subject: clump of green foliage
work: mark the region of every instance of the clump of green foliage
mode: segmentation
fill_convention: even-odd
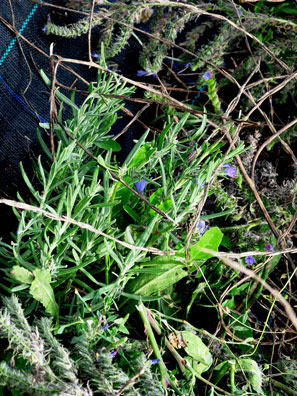
[[[144,393],[154,395],[160,395],[165,394],[151,371],[152,362],[146,357],[144,345],[136,341],[129,340],[125,338],[120,339],[120,327],[115,324],[110,332],[101,320],[93,316],[83,322],[82,318],[77,326],[78,335],[72,338],[69,348],[65,348],[53,333],[54,328],[51,319],[44,317],[36,321],[34,325],[30,325],[17,298],[13,296],[4,300],[4,307],[0,312],[0,337],[7,339],[10,352],[6,354],[6,360],[0,363],[0,384],[8,389],[14,390],[35,395],[65,395],[90,396],[99,392],[103,395],[115,394],[123,388],[127,389],[126,395],[140,396]],[[124,358],[130,362],[129,366],[121,367],[114,360],[115,355],[114,348],[121,343],[121,351]],[[140,374],[136,385],[128,376]]]
[[[1,355],[0,390],[4,396],[7,389],[36,394],[79,395],[160,395],[170,393],[180,395],[268,395],[272,385],[288,394],[295,394],[294,383],[283,374],[288,368],[291,376],[295,368],[293,351],[291,365],[273,361],[264,343],[274,332],[272,318],[280,307],[251,276],[243,277],[215,255],[219,250],[235,253],[273,251],[279,241],[271,231],[248,186],[244,184],[236,163],[239,155],[249,175],[254,157],[267,129],[250,111],[261,97],[292,72],[294,65],[292,45],[297,24],[293,14],[282,15],[291,5],[270,6],[259,1],[255,9],[232,2],[216,2],[124,1],[95,7],[92,23],[87,15],[71,26],[60,26],[48,21],[46,33],[69,38],[88,33],[90,25],[102,27],[97,52],[99,66],[110,72],[99,71],[97,82],[90,85],[89,94],[81,106],[57,91],[60,101],[72,109],[73,117],[65,123],[59,118],[54,126],[56,137],[55,158],[38,131],[39,140],[46,154],[34,164],[36,183],[30,181],[25,169],[21,166],[23,176],[31,195],[30,203],[19,195],[19,202],[1,201],[14,207],[20,225],[10,244],[0,241],[0,260],[4,274],[1,286],[5,293],[17,295],[25,311],[15,297],[4,300],[5,306],[0,315],[0,331],[10,348]],[[148,92],[143,96],[162,105],[153,128],[135,140],[135,146],[123,163],[118,163],[117,154],[121,147],[109,133],[124,105],[123,99],[135,95],[135,89],[125,84],[117,72],[117,57],[133,39],[140,45],[138,78],[155,76],[185,93],[184,104],[156,90]],[[292,178],[281,185],[270,161],[263,161],[254,174],[255,186],[263,185],[262,198],[278,232],[293,219],[296,184]],[[237,261],[243,269],[248,266],[266,282],[276,272],[282,294],[286,294],[295,273],[282,273],[280,254],[269,258],[237,255]],[[296,94],[296,79],[291,78],[276,92],[275,101],[280,104]],[[45,316],[32,325],[24,316],[33,315],[51,315],[55,325]],[[82,1],[77,4],[81,10],[90,10],[90,4]],[[289,142],[294,141],[294,125],[285,138]],[[264,122],[275,114],[268,111]],[[295,298],[290,290],[285,298]],[[135,335],[147,341],[134,341]],[[50,124],[41,124],[43,128],[50,129]],[[45,82],[50,85],[48,78],[42,73]],[[243,83],[246,89],[237,93]],[[267,149],[273,150],[274,140]],[[144,36],[147,28],[151,35]]]

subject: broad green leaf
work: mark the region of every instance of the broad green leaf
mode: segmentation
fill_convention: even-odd
[[[158,261],[158,266],[154,269],[154,273],[146,274],[141,274],[134,279],[129,281],[126,287],[125,292],[138,295],[145,296],[149,296],[163,290],[176,283],[181,279],[185,277],[188,273],[183,269],[184,267],[179,261],[175,261],[164,263]]]
[[[221,363],[215,367],[214,372],[215,376],[214,381],[215,384],[221,380],[224,375],[226,375],[231,365],[235,366],[235,372],[245,372],[248,377],[249,381],[253,388],[259,396],[264,394],[261,387],[262,383],[263,374],[255,360],[249,359],[239,359],[237,360],[231,360],[225,361]]]
[[[34,278],[32,273],[23,267],[16,265],[12,267],[12,271],[10,273],[13,278],[18,281],[22,283],[24,283],[31,284]]]
[[[115,152],[117,152],[121,150],[121,146],[115,141],[111,139],[110,139],[106,141],[96,142],[95,141],[95,145],[103,149],[109,150],[110,149]]]
[[[255,391],[261,394],[263,394],[262,387],[261,389],[262,383],[262,379],[263,375],[256,361],[255,361],[251,359],[239,359],[236,363],[235,367],[236,371],[242,371],[246,372],[249,378],[249,380],[252,386]]]
[[[217,251],[223,237],[223,234],[218,227],[212,227],[204,233],[200,239],[195,245],[191,246],[189,252],[191,261],[192,260],[202,260],[206,261],[208,259],[212,257],[212,255],[208,253],[205,253],[200,250],[201,247]]]
[[[189,357],[193,358],[194,361],[192,365],[193,369],[200,375],[204,372],[207,371],[212,364],[213,361],[212,356],[207,346],[202,342],[201,338],[196,335],[190,331],[181,331],[182,335],[187,345],[185,349]]]
[[[58,316],[58,306],[55,300],[54,292],[50,284],[51,280],[50,274],[47,270],[43,269],[37,269],[33,271],[35,278],[32,283],[30,289],[30,293],[37,301],[41,302],[44,307],[46,312],[56,317]]]

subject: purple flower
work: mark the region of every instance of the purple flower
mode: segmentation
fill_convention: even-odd
[[[255,260],[252,256],[247,256],[245,259],[245,263],[250,266],[254,264]]]
[[[237,8],[236,9],[237,13],[240,18],[242,15],[242,13],[241,9]]]
[[[232,178],[236,175],[236,171],[237,173],[236,167],[228,166],[230,167],[225,167],[224,172],[228,177]]]
[[[114,358],[117,354],[118,353],[118,349],[114,349],[114,351],[113,349],[109,355],[109,357],[110,357]]]
[[[146,182],[143,178],[142,180],[135,183],[134,184],[135,187],[137,192],[140,193],[142,193],[144,190],[147,183],[147,180]]]
[[[90,52],[92,53],[91,54],[92,58],[99,58],[99,56],[94,50]]]
[[[152,361],[152,365],[154,365],[160,362],[160,359],[153,359]]]
[[[198,224],[198,227],[202,228],[205,227],[205,223],[206,224],[204,220],[200,220]]]
[[[138,70],[136,74],[137,77],[150,76],[151,76],[155,79],[157,79],[157,75],[147,71],[139,70]]]
[[[274,249],[271,244],[266,244],[264,247],[265,250],[267,251],[274,252]]]
[[[46,25],[41,28],[41,29],[43,33],[46,33],[47,27],[46,29]]]
[[[211,73],[209,72],[205,72],[202,78],[206,81],[207,81],[211,79]]]
[[[195,178],[194,183],[194,184],[198,184],[199,179],[197,178]],[[201,185],[201,189],[204,188],[205,184],[205,181],[203,181]]]
[[[108,329],[109,325],[107,322],[103,327],[103,331],[104,330]]]
[[[200,220],[198,224],[198,232],[199,236],[202,236],[205,232],[207,228],[206,222],[204,220]]]
[[[137,77],[142,77],[148,75],[148,72],[142,70],[138,70],[136,74]]]

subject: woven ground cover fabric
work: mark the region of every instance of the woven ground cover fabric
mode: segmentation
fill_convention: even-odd
[[[45,122],[49,120],[49,93],[37,71],[34,62],[38,69],[43,69],[49,77],[49,59],[21,39],[16,40],[16,35],[1,21],[0,26],[0,158],[0,195],[12,194],[19,188],[20,182],[19,162],[38,152],[38,143],[36,143],[36,129],[40,121]],[[50,43],[54,42],[54,53],[64,57],[82,60],[88,60],[88,53],[87,34],[74,39],[62,38],[45,34],[42,29],[45,25],[49,13],[53,11],[53,7],[35,4],[29,0],[1,0],[0,5],[0,14],[3,19],[8,22],[36,47],[49,54]],[[75,64],[70,66],[88,81],[96,80],[97,70]],[[73,82],[74,75],[60,67],[57,76],[59,82],[68,86]],[[131,120],[125,117],[117,125],[118,132]],[[124,142],[127,146],[126,151],[130,149],[132,136],[131,132]],[[76,95],[76,104],[85,99]],[[52,5],[64,3],[60,1],[49,1]],[[66,111],[64,118],[70,117],[72,113]],[[75,87],[86,90],[86,85],[77,86]],[[65,23],[62,16],[61,23]],[[96,32],[92,36],[94,41]],[[68,96],[70,92],[64,91]],[[69,17],[75,18],[75,14]]]
[[[49,91],[38,73],[38,69],[43,69],[48,76],[50,76],[49,59],[33,48],[32,44],[49,55],[50,44],[54,42],[54,53],[64,57],[82,60],[88,60],[88,38],[86,34],[74,39],[62,38],[45,34],[42,29],[45,25],[49,14],[56,19],[61,19],[61,24],[65,24],[62,12],[53,13],[54,7],[34,3],[29,0],[0,0],[0,15],[2,19],[0,23],[0,160],[0,197],[14,198],[17,191],[23,191],[23,184],[19,165],[20,161],[24,162],[26,169],[30,173],[30,158],[39,155],[40,149],[36,136],[36,129],[40,122],[49,122]],[[96,81],[97,70],[78,65],[71,65],[72,68],[88,81]],[[73,74],[60,67],[57,74],[57,78],[60,83],[70,86],[74,79]],[[122,142],[124,157],[132,147],[133,132],[136,126],[131,127]],[[121,118],[113,129],[114,134],[120,132],[131,119],[121,113]],[[6,217],[10,209],[0,205],[0,220],[2,224],[7,224]],[[11,25],[28,40],[32,45],[19,38],[6,26],[5,21]],[[86,90],[86,85],[79,82],[75,85],[76,88]],[[65,5],[62,1],[49,1],[50,5]],[[72,22],[81,16],[71,15],[66,16]],[[71,118],[71,112],[66,110],[64,114],[64,119]],[[76,103],[79,104],[84,98],[76,94]],[[135,113],[134,105],[127,103],[127,107]],[[92,34],[92,41],[96,42],[96,28]],[[61,90],[69,97],[69,92]]]

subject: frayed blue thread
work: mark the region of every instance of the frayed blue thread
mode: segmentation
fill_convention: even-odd
[[[33,112],[31,109],[23,99],[16,94],[6,82],[3,78],[4,77],[0,76],[0,82],[4,87],[19,104],[24,108],[32,115],[38,120],[43,123],[47,123],[48,122],[46,119],[39,115]]]
[[[43,123],[49,122],[46,119],[33,112],[31,109],[23,99],[17,95],[4,79],[1,75],[0,77],[0,81],[3,86],[13,97],[16,101],[32,115]],[[28,24],[30,20],[36,11],[38,7],[37,3],[32,9],[19,30],[19,33],[22,34],[22,33]],[[14,38],[10,43],[4,53],[0,59],[0,66],[2,65],[4,61],[7,57],[16,42],[17,38]]]
[[[207,86],[207,84],[203,84],[201,88],[200,87],[199,91],[195,97],[192,101],[191,104],[194,105],[197,99],[199,99],[201,94],[205,95],[204,94],[206,93],[203,92]]]

